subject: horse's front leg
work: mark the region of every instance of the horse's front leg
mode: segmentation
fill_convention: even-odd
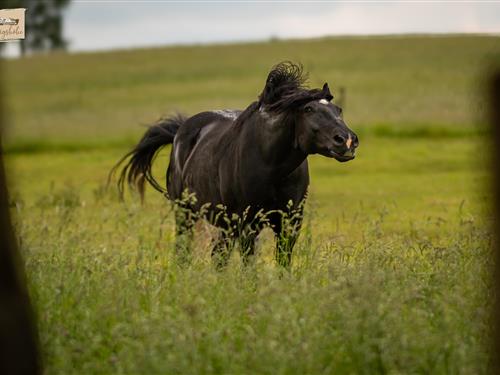
[[[278,264],[286,268],[289,268],[291,264],[293,248],[299,236],[300,229],[302,224],[302,214],[293,216],[290,219],[287,215],[283,214],[278,222],[273,227],[276,239],[276,243],[275,258]]]

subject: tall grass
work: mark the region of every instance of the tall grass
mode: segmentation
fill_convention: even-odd
[[[486,373],[488,363],[489,313],[492,287],[489,274],[491,238],[469,215],[457,213],[450,223],[456,235],[443,238],[427,238],[416,231],[394,235],[383,231],[384,215],[362,227],[362,240],[334,238],[317,231],[315,210],[308,206],[302,236],[296,248],[293,266],[289,273],[284,273],[272,263],[273,242],[270,232],[264,232],[259,242],[257,262],[251,267],[242,267],[236,252],[226,271],[216,272],[209,258],[210,230],[200,224],[193,261],[188,267],[179,268],[174,260],[173,215],[167,203],[148,210],[135,203],[124,205],[113,196],[98,190],[90,200],[84,202],[77,187],[57,186],[31,205],[13,199],[18,219],[18,231],[35,304],[38,310],[44,359],[49,373],[396,373]]]

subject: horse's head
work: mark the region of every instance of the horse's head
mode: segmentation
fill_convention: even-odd
[[[346,125],[342,116],[342,109],[331,102],[333,98],[326,83],[325,83],[322,90],[316,90],[320,94],[312,100],[299,107],[296,118],[295,133],[297,145],[300,149],[308,154],[313,154],[317,153],[328,157],[332,157],[339,161],[344,162],[353,159],[355,155],[355,150],[359,144],[357,135]]]
[[[269,75],[264,90],[260,96],[260,106],[278,118],[288,119],[284,122],[287,126],[294,125],[294,147],[299,149],[306,154],[320,154],[344,162],[354,158],[355,150],[358,145],[358,136],[348,128],[342,117],[342,109],[331,102],[333,97],[326,82],[322,89],[309,89],[302,85],[306,80],[303,76],[301,66],[289,62],[285,62],[275,66]]]

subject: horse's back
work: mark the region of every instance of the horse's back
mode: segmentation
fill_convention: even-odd
[[[190,177],[195,171],[190,171],[189,165],[194,165],[195,169],[201,169],[208,170],[210,163],[217,162],[215,157],[217,143],[227,130],[241,113],[239,110],[214,110],[199,113],[187,119],[185,123],[178,130],[174,139],[167,181],[169,194],[172,198],[177,199],[186,187],[192,189],[189,183]],[[193,159],[202,160],[204,163],[194,163]],[[214,179],[207,179],[206,183]],[[200,182],[204,179],[196,179]]]

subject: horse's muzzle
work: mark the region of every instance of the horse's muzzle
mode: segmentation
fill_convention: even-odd
[[[330,157],[335,158],[337,161],[342,162],[346,162],[351,160],[355,158],[355,152],[353,148],[351,151],[351,149],[342,154],[337,153],[336,151],[331,148],[329,148],[327,156]]]

